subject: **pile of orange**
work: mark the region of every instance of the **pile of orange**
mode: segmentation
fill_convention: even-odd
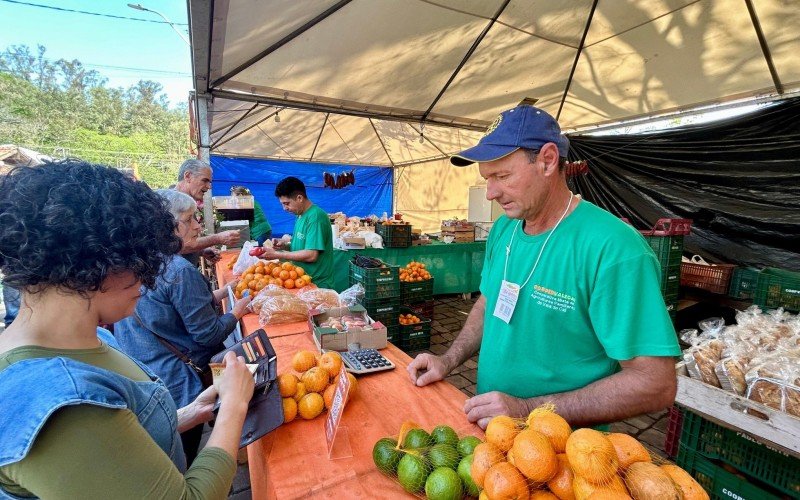
[[[407,282],[419,282],[431,279],[431,275],[422,262],[411,261],[406,267],[400,268],[400,281]]]
[[[244,271],[238,284],[235,289],[235,294],[236,298],[241,298],[244,291],[249,289],[252,296],[259,291],[268,285],[276,285],[288,289],[303,288],[311,283],[312,277],[305,273],[304,269],[289,262],[271,262],[260,260],[258,264],[251,266]]]
[[[402,325],[409,325],[416,324],[421,322],[420,318],[413,314],[410,313],[406,314],[400,314],[399,319],[399,323]]]
[[[617,433],[606,434],[592,429],[584,428],[573,431],[567,422],[548,407],[534,409],[525,421],[504,416],[494,417],[488,424],[485,434],[486,441],[475,448],[470,472],[473,481],[482,490],[481,498],[498,499],[612,499],[651,498],[698,500],[706,500],[710,497],[689,474],[675,465],[655,465],[643,445],[633,437]]]
[[[318,357],[313,351],[301,350],[296,353],[292,360],[292,367],[294,371],[281,374],[277,379],[279,391],[283,400],[284,423],[292,422],[298,415],[303,419],[310,420],[322,414],[324,410],[331,408],[336,386],[336,380],[342,367],[342,358],[337,352],[328,352]],[[354,396],[357,383],[355,378],[352,374],[348,373],[350,381],[349,399]]]

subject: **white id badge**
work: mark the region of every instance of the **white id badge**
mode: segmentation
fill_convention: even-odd
[[[514,283],[504,280],[503,280],[501,285],[497,302],[493,315],[508,324],[510,321],[516,306],[518,299],[520,290],[520,286]]]

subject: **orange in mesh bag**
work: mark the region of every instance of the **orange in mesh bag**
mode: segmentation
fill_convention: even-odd
[[[284,295],[266,296],[261,302],[261,306],[259,314],[259,321],[262,326],[306,321],[308,319],[309,309],[305,302],[293,295],[288,294]]]

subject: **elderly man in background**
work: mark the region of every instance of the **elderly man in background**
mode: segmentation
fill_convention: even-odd
[[[196,216],[201,225],[203,219],[201,206],[205,193],[211,189],[212,173],[210,165],[203,161],[195,159],[188,159],[179,167],[178,180],[175,189],[192,197],[198,205]],[[234,229],[206,236],[201,236],[191,243],[185,243],[180,253],[188,260],[196,265],[201,255],[212,262],[219,260],[219,252],[212,247],[218,245],[237,246],[240,241],[240,233]]]

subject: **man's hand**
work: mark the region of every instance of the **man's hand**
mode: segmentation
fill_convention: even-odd
[[[272,240],[273,248],[278,249],[283,249],[287,247],[287,246],[290,242],[281,238],[273,238]]]
[[[196,399],[183,408],[178,409],[178,431],[183,432],[197,426],[214,419],[213,408],[217,398],[217,391],[215,387],[211,386],[199,394]]]
[[[452,369],[443,357],[425,353],[420,354],[408,365],[407,370],[410,376],[411,380],[416,386],[421,387],[444,379]]]
[[[263,252],[260,257],[260,258],[268,260],[280,259],[280,252],[276,251],[274,248],[264,247],[263,248]]]
[[[214,264],[219,261],[221,257],[219,250],[209,247],[202,250],[202,257],[209,261],[210,263]]]
[[[221,245],[225,245],[230,247],[237,246],[241,239],[241,233],[237,230],[229,230],[217,234],[217,244]]]
[[[476,423],[484,430],[493,416],[506,415],[516,418],[526,418],[529,412],[528,403],[525,399],[516,398],[501,392],[494,391],[475,396],[469,399],[465,402],[464,411],[467,415],[468,421]]]

